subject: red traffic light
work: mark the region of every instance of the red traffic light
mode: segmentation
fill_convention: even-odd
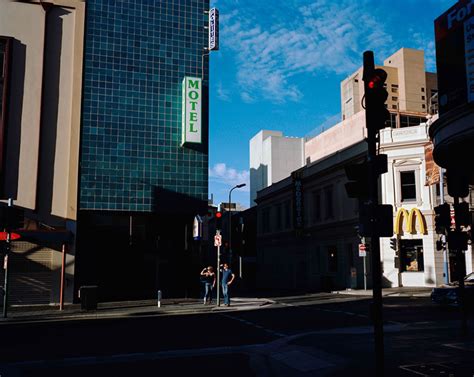
[[[371,89],[374,89],[378,87],[382,87],[385,82],[387,78],[387,73],[382,69],[375,69],[373,72],[371,77],[368,83],[368,87]]]
[[[222,213],[220,212],[216,212],[215,217],[217,218],[221,218],[222,217]]]

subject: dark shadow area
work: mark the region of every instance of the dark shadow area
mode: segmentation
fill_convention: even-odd
[[[199,297],[200,291],[199,273],[202,269],[200,258],[200,246],[192,239],[192,227],[194,215],[207,213],[207,203],[192,197],[156,187],[155,194],[154,213],[137,213],[86,211],[80,211],[78,218],[78,230],[75,277],[75,298],[79,287],[87,285],[97,285],[99,289],[99,302],[156,298],[158,289],[162,291],[163,299],[178,297]]]
[[[54,168],[58,126],[58,118],[60,83],[61,61],[63,30],[63,21],[61,17],[71,12],[58,7],[53,7],[46,13],[45,48],[42,95],[40,129],[40,145],[38,170],[37,199],[37,213],[50,215],[52,206],[53,192]],[[64,156],[58,156],[60,159]]]
[[[12,62],[10,70],[11,75],[9,96],[8,101],[8,115],[5,130],[6,149],[5,154],[5,165],[4,186],[3,191],[6,197],[16,199],[18,192],[19,164],[20,158],[20,148],[22,129],[21,131],[22,120],[26,59],[26,45],[15,39],[12,40]]]

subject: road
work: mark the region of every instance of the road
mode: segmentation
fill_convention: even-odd
[[[364,297],[328,294],[318,294],[295,297],[273,298],[274,304],[247,311],[222,311],[196,314],[159,315],[155,312],[144,315],[115,318],[34,323],[4,324],[0,326],[1,341],[0,376],[78,376],[109,375],[113,376],[182,375],[202,376],[219,373],[230,376],[330,376],[355,375],[373,375],[373,347],[371,322],[368,316],[369,300]],[[472,337],[461,337],[458,324],[459,314],[456,310],[446,310],[433,306],[426,297],[385,297],[384,303],[386,367],[388,376],[452,375],[454,376],[474,376],[474,342]]]

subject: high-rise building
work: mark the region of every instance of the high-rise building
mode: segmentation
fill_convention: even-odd
[[[387,101],[387,108],[391,111],[395,111],[421,113],[427,113],[431,104],[430,100],[437,92],[436,73],[425,72],[424,59],[424,51],[407,48],[402,48],[384,60],[383,66],[376,67],[384,69],[387,73],[386,87],[389,94]],[[363,73],[362,67],[341,82],[341,106],[342,120],[348,119],[353,115],[363,110],[361,102],[364,94],[364,84],[362,78]]]
[[[423,51],[406,48],[402,48],[383,61],[385,65],[377,67],[384,69],[387,73],[386,87],[388,94],[386,106],[390,113],[390,118],[388,124],[391,128],[403,128],[417,126],[426,122],[427,118],[437,111],[437,88],[436,73],[425,72]],[[362,79],[363,72],[362,67],[341,82],[341,108],[342,120],[337,124],[314,137],[307,138],[305,145],[305,154],[306,162],[310,163],[326,157],[359,142],[366,137],[365,112],[362,106],[362,101],[364,93],[364,85]]]
[[[4,197],[13,197],[17,208],[23,209],[28,230],[67,230],[74,237],[67,244],[68,300],[76,298],[80,285],[98,285],[100,299],[112,299],[154,296],[159,288],[171,295],[183,295],[188,286],[183,279],[176,279],[175,271],[185,264],[191,269],[196,246],[192,241],[193,216],[207,212],[208,183],[208,21],[209,1],[166,0],[156,1],[55,0],[47,3],[1,2],[0,7],[0,28],[1,46],[11,46],[2,60],[9,66],[9,101],[2,103],[8,115],[1,124],[6,136],[2,151],[5,163],[2,173]],[[49,245],[41,258],[48,259],[40,280],[57,281],[58,268],[57,245]],[[58,301],[54,283],[49,284],[49,301]],[[37,264],[33,253],[28,258]],[[40,238],[33,241],[43,244]],[[29,233],[25,231],[25,243]]]

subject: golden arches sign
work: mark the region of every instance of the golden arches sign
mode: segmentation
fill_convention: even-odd
[[[412,208],[409,213],[405,208],[399,208],[396,217],[394,225],[394,234],[400,235],[404,233],[403,226],[404,221],[406,218],[408,225],[406,231],[411,234],[416,233],[416,226],[415,222],[418,218],[419,230],[420,234],[427,234],[426,224],[425,219],[421,212],[418,208]]]

